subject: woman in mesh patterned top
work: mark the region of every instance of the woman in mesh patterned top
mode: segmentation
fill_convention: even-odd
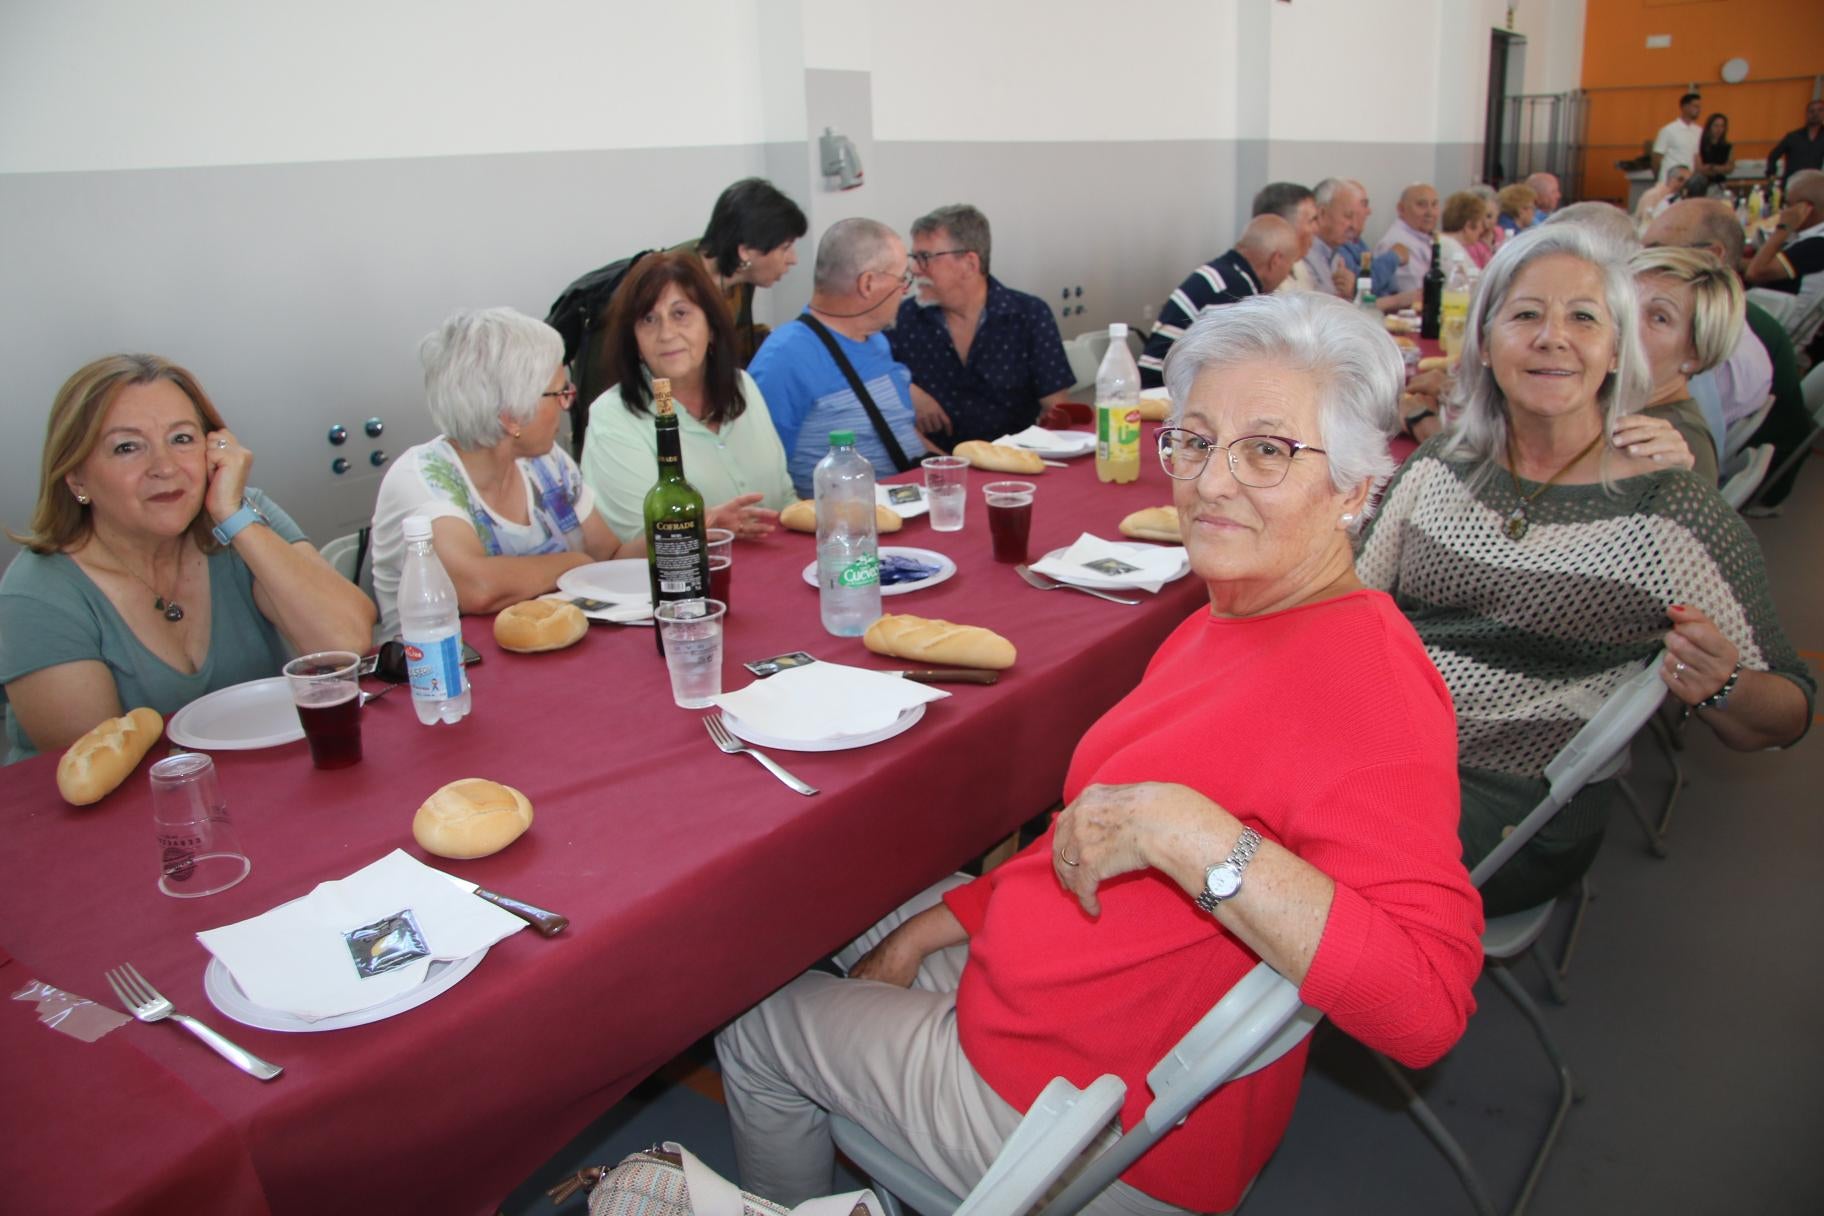
[[[1394,479],[1364,539],[1358,567],[1365,583],[1387,589],[1413,622],[1453,696],[1458,719],[1465,864],[1473,866],[1545,795],[1545,766],[1637,664],[1663,649],[1662,676],[1672,693],[1734,749],[1755,750],[1792,744],[1808,727],[1815,686],[1778,625],[1757,543],[1733,511],[1700,478],[1615,444],[1617,423],[1648,396],[1635,291],[1627,266],[1576,225],[1552,225],[1514,238],[1490,262],[1471,310],[1457,389],[1460,416],[1452,430],[1422,445]],[[1611,782],[1585,790],[1482,889],[1490,916],[1537,905],[1573,884],[1594,860],[1611,803]]]

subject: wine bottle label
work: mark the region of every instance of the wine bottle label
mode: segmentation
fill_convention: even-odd
[[[669,598],[701,597],[708,593],[703,583],[705,561],[703,537],[697,525],[689,521],[657,521],[653,525],[651,558],[660,595]]]
[[[862,554],[842,569],[838,575],[838,583],[845,588],[859,588],[879,584],[879,560],[877,554]]]

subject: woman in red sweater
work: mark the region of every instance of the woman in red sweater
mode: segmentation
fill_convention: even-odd
[[[1090,729],[1076,749],[1064,792],[1068,806],[1042,840],[979,880],[944,883],[886,919],[849,951],[850,978],[806,974],[727,1028],[717,1039],[744,1184],[788,1204],[829,1190],[832,1153],[825,1111],[838,1110],[960,1195],[974,1185],[1038,1091],[1056,1074],[1082,1085],[1109,1071],[1128,1083],[1121,1123],[1132,1127],[1150,1098],[1144,1074],[1258,960],[1269,962],[1345,1032],[1413,1067],[1438,1059],[1463,1031],[1480,962],[1481,906],[1460,860],[1455,725],[1449,696],[1413,630],[1387,596],[1361,587],[1349,543],[1390,460],[1402,363],[1383,330],[1343,302],[1309,294],[1257,297],[1206,314],[1175,344],[1165,372],[1178,413],[1158,441],[1194,570],[1209,586],[1210,603],[1168,637],[1137,688]],[[1147,1153],[1089,1211],[1224,1211],[1234,1206],[1278,1142],[1291,1115],[1305,1062],[1302,1048],[1217,1092]]]

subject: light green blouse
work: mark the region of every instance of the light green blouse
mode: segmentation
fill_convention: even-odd
[[[743,370],[738,379],[747,406],[741,416],[714,432],[681,408],[677,412],[686,480],[701,493],[709,509],[740,495],[758,492],[765,496],[761,505],[774,511],[796,500],[784,452],[762,394],[753,379]],[[651,414],[634,415],[623,405],[618,385],[604,393],[591,406],[581,465],[582,475],[611,530],[623,541],[643,534],[643,498],[657,480],[656,433]]]

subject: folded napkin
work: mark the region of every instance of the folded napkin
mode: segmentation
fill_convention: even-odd
[[[757,680],[739,691],[718,695],[713,701],[757,734],[808,742],[864,734],[887,728],[912,706],[950,696],[949,692],[880,672],[832,663],[815,662]]]
[[[197,934],[199,941],[227,967],[245,995],[255,1004],[314,1020],[366,1009],[408,992],[422,982],[432,960],[463,959],[526,927],[526,922],[456,887],[447,877],[398,849],[344,879],[322,883],[304,897],[247,920]],[[343,934],[410,908],[432,955],[365,979],[358,973]]]
[[[997,444],[1011,446],[1043,454],[1074,455],[1086,452],[1094,447],[1095,436],[1087,432],[1055,431],[1034,425],[1016,434],[1005,435],[993,441]]]
[[[1137,588],[1156,594],[1164,583],[1178,576],[1189,560],[1184,546],[1131,545],[1106,541],[1085,532],[1068,549],[1031,564],[1033,570],[1058,580],[1094,588]],[[1094,568],[1091,564],[1111,561],[1136,568],[1130,572],[1113,572]]]

